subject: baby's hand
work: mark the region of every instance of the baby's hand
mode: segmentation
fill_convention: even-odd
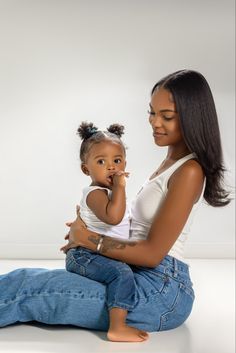
[[[129,177],[130,172],[121,171],[116,172],[113,176],[113,186],[121,186],[125,187],[126,186],[126,182],[125,177]]]

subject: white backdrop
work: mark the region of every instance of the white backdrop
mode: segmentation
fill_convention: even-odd
[[[126,128],[125,141],[128,146],[128,170],[131,174],[127,187],[128,199],[132,199],[144,180],[161,161],[167,150],[154,146],[147,114],[150,90],[158,79],[171,72],[185,68],[198,70],[205,75],[213,91],[219,117],[226,165],[228,169],[227,181],[231,186],[234,182],[234,0],[207,0],[147,0],[0,0],[0,155],[1,161],[0,184],[0,258],[64,258],[58,249],[64,243],[63,238],[66,231],[65,222],[73,219],[75,207],[81,196],[80,190],[89,181],[80,171],[78,152],[80,142],[75,133],[81,120],[94,121],[101,129],[114,122],[123,123]],[[188,243],[186,255],[190,257],[232,257],[234,249],[234,202],[224,208],[202,207],[196,217]]]

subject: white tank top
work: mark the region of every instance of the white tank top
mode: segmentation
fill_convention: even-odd
[[[116,237],[124,239],[129,239],[130,221],[130,215],[127,206],[126,211],[124,216],[122,220],[119,224],[115,225],[110,225],[101,221],[96,216],[87,205],[87,202],[86,202],[88,194],[92,191],[98,189],[106,190],[109,198],[111,197],[112,191],[107,188],[96,186],[89,186],[83,189],[82,198],[80,202],[80,216],[87,226],[88,229],[95,232],[108,236],[112,237]]]
[[[146,239],[150,228],[157,211],[165,197],[168,190],[167,184],[170,177],[183,163],[190,159],[196,158],[193,153],[180,159],[167,169],[152,179],[147,179],[133,201],[131,207],[131,240],[138,239]],[[170,250],[168,254],[184,262],[184,247],[196,210],[202,201],[205,187],[205,180],[200,199],[194,204],[187,221],[183,229],[178,238]]]

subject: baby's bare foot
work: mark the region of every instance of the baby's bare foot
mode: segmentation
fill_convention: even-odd
[[[110,341],[121,342],[141,342],[147,340],[149,337],[148,333],[144,331],[131,327],[122,325],[122,326],[114,328],[110,328],[107,334],[107,336]]]

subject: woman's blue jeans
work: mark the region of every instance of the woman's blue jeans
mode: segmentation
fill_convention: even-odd
[[[109,321],[106,299],[106,286],[87,278],[62,269],[54,270],[25,268],[16,270],[0,276],[0,328],[18,322],[36,321],[49,324],[68,324],[86,328],[108,331]],[[187,265],[167,255],[156,268],[148,268],[131,266],[134,273],[137,295],[137,299],[134,309],[128,313],[127,320],[128,325],[151,332],[172,329],[182,324],[190,314],[194,299],[194,295]]]
[[[107,296],[106,300],[108,309],[109,310],[115,307],[121,308],[125,310],[133,310],[136,298],[136,288],[135,284],[134,273],[129,265],[120,261],[114,260],[82,247],[71,249],[67,252],[66,261],[66,270],[70,272],[76,273],[96,281],[106,284],[106,288]]]

